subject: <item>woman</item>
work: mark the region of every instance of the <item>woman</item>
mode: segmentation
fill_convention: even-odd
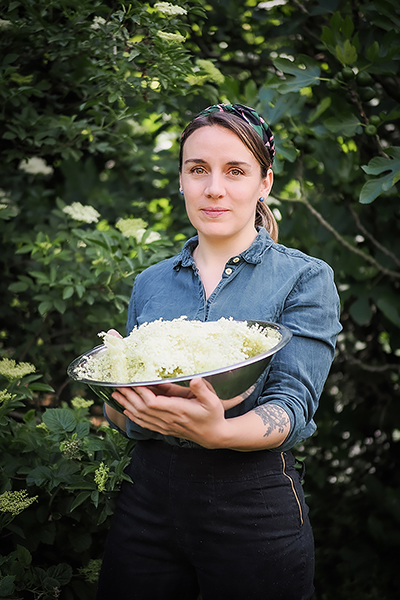
[[[189,320],[213,321],[225,316],[240,320],[261,320],[283,323],[294,335],[288,345],[277,353],[251,395],[240,403],[221,401],[200,377],[192,380],[187,397],[178,396],[174,388],[166,385],[158,392],[147,387],[119,389],[113,397],[125,407],[124,416],[106,406],[108,420],[128,436],[138,440],[128,472],[134,483],[123,483],[107,543],[99,584],[98,599],[170,600],[196,600],[200,592],[203,600],[307,600],[313,595],[313,538],[301,485],[290,448],[316,431],[313,416],[334,355],[335,338],[340,330],[338,299],[330,267],[322,261],[277,244],[277,224],[265,201],[272,187],[274,146],[270,128],[254,110],[240,105],[215,105],[200,113],[182,132],[180,162],[180,185],[189,219],[199,234],[187,242],[179,255],[150,267],[136,278],[128,313],[128,333],[134,326],[161,318],[171,320],[185,314]]]

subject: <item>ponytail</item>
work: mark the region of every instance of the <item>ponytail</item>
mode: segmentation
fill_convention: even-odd
[[[255,220],[255,227],[264,227],[270,235],[274,242],[278,242],[278,225],[276,220],[271,210],[268,205],[263,202],[258,201],[257,204]]]

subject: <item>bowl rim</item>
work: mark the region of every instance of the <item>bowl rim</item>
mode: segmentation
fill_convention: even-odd
[[[273,328],[281,334],[281,338],[277,344],[265,352],[259,354],[240,362],[213,370],[209,371],[176,377],[165,378],[149,381],[131,382],[123,383],[98,381],[96,380],[77,377],[74,371],[81,361],[106,349],[106,345],[102,344],[79,356],[70,363],[67,369],[67,375],[72,379],[77,382],[92,386],[111,387],[115,388],[134,387],[148,387],[162,384],[181,383],[198,377],[207,378],[232,371],[236,371],[243,367],[259,362],[273,355],[283,348],[291,339],[293,335],[289,328],[281,324],[267,321],[251,320],[245,320],[249,326],[257,324],[265,328]],[[238,321],[243,322],[244,320]]]

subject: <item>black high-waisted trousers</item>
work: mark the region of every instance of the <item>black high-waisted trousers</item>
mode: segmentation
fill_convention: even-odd
[[[291,452],[211,450],[175,447],[160,441],[137,442],[128,472],[134,483],[124,482],[117,503],[108,538],[99,582],[97,600],[196,600],[200,593],[203,600],[308,600],[313,592],[314,552],[313,538],[298,472],[294,468],[294,459]]]

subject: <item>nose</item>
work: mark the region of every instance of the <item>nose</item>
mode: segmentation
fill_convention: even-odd
[[[207,178],[207,182],[205,190],[206,197],[219,198],[225,195],[225,187],[223,178],[223,174],[215,173],[216,172],[208,174],[210,175]]]

